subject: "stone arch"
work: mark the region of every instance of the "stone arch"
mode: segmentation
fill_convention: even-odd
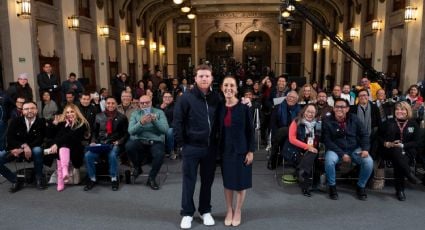
[[[270,68],[271,64],[272,37],[264,31],[251,31],[244,36],[242,47],[243,51],[242,52],[242,61],[249,66],[253,64],[259,69],[256,70],[261,71],[264,67],[269,66]]]

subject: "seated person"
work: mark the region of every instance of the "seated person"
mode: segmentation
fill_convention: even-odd
[[[307,104],[301,111],[295,120],[291,124],[289,128],[289,135],[288,139],[292,149],[293,148],[298,152],[305,152],[299,163],[297,167],[298,171],[298,178],[301,189],[304,196],[311,197],[310,188],[312,184],[312,171],[313,165],[318,154],[318,148],[320,136],[320,131],[316,128],[317,120],[316,121],[317,109],[315,104]]]
[[[117,176],[117,167],[118,163],[117,156],[120,150],[120,146],[125,142],[128,136],[128,121],[126,116],[117,110],[117,103],[115,98],[110,96],[106,98],[105,111],[96,115],[95,123],[92,129],[91,142],[91,146],[98,144],[106,144],[111,145],[111,148],[106,148],[99,151],[92,151],[88,150],[85,154],[85,161],[87,169],[88,177],[86,186],[84,188],[85,191],[91,190],[94,186],[96,181],[96,174],[95,161],[103,154],[107,154],[109,165],[109,172],[111,177],[112,189],[113,191],[117,191],[119,187],[119,184]]]
[[[295,119],[298,114],[300,110],[300,105],[296,102],[298,102],[298,94],[294,91],[290,91],[287,95],[285,100],[281,103],[275,107],[271,115],[270,121],[270,125],[272,132],[272,144],[271,155],[267,165],[268,169],[274,169],[278,164],[278,157],[279,147],[287,140],[290,123]]]
[[[163,93],[163,95],[162,104],[158,107],[163,111],[167,118],[167,121],[169,125],[169,128],[166,135],[166,150],[167,154],[171,157],[169,158],[173,160],[177,158],[177,153],[176,155],[175,148],[174,139],[172,123],[173,123],[173,116],[174,108],[173,95],[169,92],[167,91]]]
[[[396,196],[400,201],[404,201],[406,198],[404,191],[406,177],[412,184],[418,184],[421,182],[411,171],[409,164],[410,161],[416,157],[417,153],[419,125],[412,118],[412,110],[409,104],[402,101],[395,104],[395,119],[391,119],[386,122],[380,132],[379,138],[383,144],[384,148],[382,155],[385,159],[390,159],[394,167],[394,171]]]
[[[83,116],[78,107],[74,104],[71,103],[66,105],[62,114],[54,117],[56,118],[50,123],[48,125],[49,132],[55,134],[48,152],[50,154],[54,154],[58,157],[57,164],[57,191],[63,191],[65,187],[65,183],[69,183],[69,167],[71,161],[74,168],[72,173],[73,177],[73,183],[79,183],[80,177],[80,172],[79,170],[83,163],[84,159],[84,146],[81,142],[90,136],[90,127],[87,120]]]
[[[8,162],[14,159],[23,156],[27,161],[34,160],[34,165],[36,177],[36,182],[37,188],[42,189],[46,188],[45,182],[43,176],[43,152],[41,148],[45,132],[45,119],[37,117],[37,107],[35,102],[24,102],[22,109],[23,113],[23,117],[17,117],[11,120],[10,127],[7,132],[7,152],[5,151],[0,152],[0,174],[13,184],[12,185],[9,191],[15,193],[21,189],[22,185],[17,179],[16,175],[9,170],[5,165]]]
[[[359,179],[357,185],[357,195],[359,200],[367,200],[367,195],[365,189],[366,184],[373,170],[373,159],[369,156],[370,142],[369,135],[357,116],[349,113],[349,103],[347,100],[340,98],[336,98],[334,104],[333,114],[323,122],[323,129],[324,143],[326,148],[325,159],[325,166],[326,178],[329,188],[329,195],[332,200],[337,200],[338,196],[336,188],[336,171],[335,166],[341,161],[350,163],[352,159],[355,163],[360,165],[360,170]]]
[[[158,190],[159,187],[155,179],[162,165],[165,151],[165,135],[169,127],[166,116],[162,110],[152,107],[152,97],[145,95],[139,98],[140,109],[133,112],[130,119],[128,131],[130,137],[125,146],[128,155],[134,167],[133,174],[135,178],[142,173],[141,165],[142,159],[150,152],[152,156],[152,166],[147,183],[153,190]]]

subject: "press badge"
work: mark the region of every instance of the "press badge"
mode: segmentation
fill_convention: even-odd
[[[414,131],[414,127],[408,127],[408,131],[409,133],[413,133]]]
[[[307,140],[307,145],[312,146],[313,146],[314,142],[314,138],[312,137],[308,137]]]

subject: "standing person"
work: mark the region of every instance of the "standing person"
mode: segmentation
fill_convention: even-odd
[[[68,177],[69,163],[71,159],[72,164],[76,170],[73,173],[75,177],[79,178],[79,168],[83,165],[84,151],[84,147],[82,144],[83,138],[88,138],[90,131],[90,126],[78,108],[75,104],[67,104],[64,109],[62,115],[56,116],[49,128],[56,134],[52,144],[48,150],[50,154],[58,153],[57,168],[57,191],[61,192],[64,188],[64,183],[68,183]]]
[[[34,167],[35,171],[37,188],[42,189],[46,188],[43,176],[43,151],[41,147],[45,133],[45,119],[37,117],[37,108],[35,102],[25,102],[23,105],[23,116],[14,118],[10,123],[10,127],[7,132],[7,146],[8,152],[4,151],[0,151],[0,174],[4,176],[12,185],[9,192],[14,193],[20,190],[23,184],[17,180],[16,174],[13,173],[4,165],[8,162],[15,158],[24,157],[26,161],[34,160]]]
[[[197,176],[197,171],[199,165],[200,167],[201,185],[198,210],[201,215],[204,225],[211,226],[216,223],[211,215],[211,187],[213,183],[216,165],[215,133],[216,121],[216,114],[220,101],[219,94],[211,90],[211,85],[213,80],[212,69],[207,65],[201,65],[197,67],[195,79],[196,84],[194,88],[180,97],[175,106],[173,123],[174,128],[175,140],[178,147],[182,146],[183,175],[182,196],[182,209],[180,213],[183,217],[180,224],[181,229],[190,229],[195,209],[193,198]]]
[[[6,93],[8,97],[8,105],[10,109],[11,105],[12,107],[18,96],[21,97],[25,98],[26,101],[31,101],[33,100],[33,96],[32,89],[29,84],[28,81],[29,74],[27,73],[22,73],[18,75],[18,80],[14,83],[9,86]]]
[[[246,196],[246,189],[252,188],[252,168],[253,154],[255,147],[254,127],[253,126],[252,115],[248,106],[241,103],[236,96],[237,94],[237,86],[236,79],[231,76],[228,76],[223,79],[222,89],[225,99],[225,106],[222,106],[220,110],[221,134],[220,148],[222,155],[222,170],[224,190],[227,210],[224,222],[225,226],[239,226],[241,222],[241,209]],[[236,204],[233,209],[233,201],[234,193],[236,193]]]
[[[80,82],[78,81],[75,73],[71,72],[69,75],[68,80],[63,81],[62,84],[61,88],[63,100],[65,100],[65,94],[69,92],[72,92],[74,96],[74,100],[77,100],[84,90],[84,88]]]
[[[49,91],[51,94],[52,99],[58,104],[60,104],[60,97],[59,80],[56,75],[52,72],[52,67],[50,63],[45,63],[43,66],[43,72],[39,73],[37,77],[37,82],[39,87],[40,95],[42,91]]]

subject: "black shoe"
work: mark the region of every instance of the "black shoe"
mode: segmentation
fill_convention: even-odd
[[[362,187],[357,186],[356,194],[357,194],[358,199],[363,201],[367,200],[367,196],[365,188],[360,188]]]
[[[408,181],[411,183],[416,185],[417,184],[421,184],[422,181],[416,177],[413,173],[410,173],[407,177]]]
[[[39,178],[37,178],[36,181],[36,186],[39,190],[43,190],[47,188],[45,181],[43,177]]]
[[[84,188],[84,191],[88,191],[92,189],[95,185],[96,182],[91,180],[92,179],[88,179]]]
[[[156,179],[153,179],[149,178],[146,184],[146,185],[151,187],[151,189],[156,190],[160,189],[159,188],[159,186],[155,180]]]
[[[311,194],[309,189],[304,189],[303,187],[302,191],[303,195],[307,197],[311,197],[313,195]]]
[[[14,184],[13,182],[9,190],[10,193],[14,193],[20,190],[21,188],[22,190],[22,183],[20,182],[15,182]]]
[[[329,198],[333,200],[338,200],[338,195],[337,191],[336,186],[329,186]]]
[[[119,183],[117,180],[111,182],[112,184],[112,189],[113,191],[117,191],[119,187]]]
[[[406,196],[403,190],[398,190],[400,191],[396,191],[396,196],[399,201],[404,201],[406,200]]]

